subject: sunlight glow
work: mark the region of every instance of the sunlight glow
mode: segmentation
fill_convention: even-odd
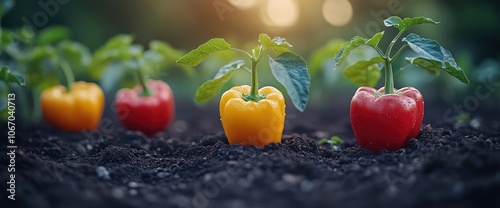
[[[254,7],[262,0],[228,0],[229,3],[233,6],[240,9],[249,9]]]
[[[323,5],[323,15],[326,21],[330,24],[334,26],[343,26],[347,24],[351,21],[353,14],[353,9],[351,3],[347,0],[326,0]]]
[[[299,16],[299,8],[298,3],[294,0],[268,0],[263,6],[261,14],[261,19],[266,25],[274,27],[283,27],[281,28],[293,26],[297,21]]]

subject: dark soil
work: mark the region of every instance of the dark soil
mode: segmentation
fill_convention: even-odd
[[[425,124],[432,123],[423,129],[419,138],[411,140],[406,148],[393,152],[384,151],[376,154],[360,148],[353,138],[347,114],[333,111],[336,107],[325,107],[309,110],[302,114],[290,110],[282,143],[269,145],[262,148],[228,144],[221,128],[216,108],[212,106],[204,107],[179,107],[177,120],[165,133],[147,138],[138,133],[124,131],[111,112],[107,112],[104,124],[98,132],[84,133],[66,133],[55,130],[45,125],[25,132],[17,132],[16,181],[16,202],[7,199],[6,187],[8,158],[2,152],[0,177],[2,181],[2,208],[7,203],[13,207],[179,207],[183,208],[226,207],[256,208],[323,207],[500,207],[500,136],[497,121],[483,121],[477,130],[467,124],[455,130],[454,125],[435,120],[440,116],[426,115]],[[319,138],[337,135],[345,140],[340,151],[332,151],[329,146],[316,144]],[[3,152],[7,144],[2,144]]]

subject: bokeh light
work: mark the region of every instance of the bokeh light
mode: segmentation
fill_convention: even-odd
[[[269,0],[262,6],[261,20],[267,25],[273,27],[281,27],[283,28],[293,26],[297,22],[299,15],[299,8],[298,3],[294,0]]]
[[[235,7],[241,9],[249,9],[255,7],[261,0],[228,0],[229,3]]]
[[[334,26],[343,26],[347,24],[351,21],[353,14],[353,9],[351,3],[347,0],[326,0],[323,5],[323,15],[326,21],[330,24]]]

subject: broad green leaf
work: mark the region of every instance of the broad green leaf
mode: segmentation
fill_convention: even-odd
[[[0,81],[2,81],[6,83],[14,83],[18,85],[23,86],[25,85],[24,80],[25,79],[21,76],[19,76],[19,77],[11,73],[10,70],[8,66],[3,66],[1,70],[0,71]]]
[[[406,60],[412,64],[420,68],[425,70],[430,74],[434,76],[439,76],[442,69],[440,63],[435,63],[435,61],[432,61],[427,59],[415,57],[414,58],[406,57]],[[438,64],[440,65],[435,65]]]
[[[129,35],[118,35],[108,40],[104,46],[96,50],[93,55],[91,63],[89,67],[89,73],[93,79],[99,80],[108,66],[110,64],[115,61],[121,61],[128,60],[142,56],[143,50],[142,46],[138,45],[132,45],[133,37]]]
[[[58,83],[60,78],[57,74],[60,74],[60,67],[56,59],[58,55],[57,50],[53,46],[49,45],[42,46],[38,46],[33,48],[29,53],[28,59],[23,61],[27,68],[26,84],[30,89],[41,90]]]
[[[31,27],[25,25],[21,28],[18,28],[10,30],[8,30],[9,35],[12,39],[14,41],[21,42],[25,44],[32,44],[35,38],[35,33]],[[2,29],[3,31],[7,31],[7,29],[3,28]]]
[[[7,45],[12,43],[13,42],[13,38],[12,38],[9,30],[2,28],[0,28],[0,33],[1,37],[0,42],[0,49],[2,49]]]
[[[236,60],[222,67],[215,76],[214,79],[208,81],[201,85],[198,89],[195,96],[195,100],[198,102],[207,102],[213,98],[220,90],[224,85],[224,84],[228,82],[233,75],[236,70],[241,68],[244,64],[244,61],[240,60]]]
[[[344,72],[345,77],[359,86],[366,86],[373,87],[377,84],[381,77],[382,73],[379,67],[377,67],[377,64],[383,63],[383,59],[379,55],[369,60],[361,60],[350,66],[345,69]]]
[[[294,105],[301,112],[305,110],[308,101],[310,84],[310,77],[308,73],[307,65],[304,59],[298,55],[291,52],[286,52],[281,54],[275,59],[270,58],[269,61],[271,70],[275,78],[284,86]]]
[[[348,42],[344,43],[339,52],[338,51],[334,58],[334,70],[336,70],[339,66],[343,64],[343,63],[347,58],[350,55],[351,51],[358,47],[362,45],[364,45],[367,40],[366,39],[359,36],[356,36],[353,38]]]
[[[231,48],[231,45],[221,38],[214,38],[205,43],[201,45],[197,48],[191,51],[182,57],[178,60],[177,59],[177,63],[184,64],[191,66],[196,66],[200,63],[210,55],[216,52],[226,50]]]
[[[134,37],[130,35],[122,34],[120,35],[118,35],[111,38],[106,42],[104,46],[97,50],[98,51],[104,51],[112,49],[121,48],[126,48],[131,45],[134,39]]]
[[[384,20],[384,25],[387,27],[395,27],[400,31],[406,30],[407,29],[415,25],[424,24],[434,24],[436,25],[440,23],[435,21],[430,18],[422,17],[407,18],[401,19],[400,17],[396,16],[392,16]]]
[[[90,51],[86,46],[82,44],[77,42],[68,41],[64,41],[59,44],[58,43],[58,47],[62,56],[70,63],[75,64],[82,66],[88,66],[90,63],[92,58],[91,55]]]
[[[366,41],[365,40],[365,44],[375,48],[376,47],[377,47],[384,34],[384,31],[381,31],[383,32],[376,33],[373,37]]]
[[[154,40],[149,43],[149,47],[151,51],[154,51],[162,55],[165,59],[172,60],[175,62],[177,60],[185,54],[181,51],[176,49],[169,44],[165,42],[156,40]]]
[[[32,63],[42,61],[45,59],[53,59],[57,57],[57,51],[53,46],[47,45],[46,46],[42,46],[34,47],[29,53],[29,58],[28,62]]]
[[[237,69],[239,69],[243,67],[245,63],[243,60],[236,60],[226,65],[220,69],[214,77],[214,79],[216,79],[220,78],[230,71]]]
[[[1,0],[0,3],[0,19],[8,12],[12,9],[15,4],[15,1],[13,0]]]
[[[259,41],[263,46],[267,48],[271,48],[275,50],[276,52],[280,53],[289,52],[288,48],[292,47],[292,45],[287,42],[285,38],[279,37],[277,36],[272,39],[266,34],[263,33],[259,35]]]
[[[51,44],[67,39],[70,37],[70,32],[68,28],[61,26],[51,26],[46,28],[41,31],[40,32],[37,39],[37,43],[38,45]]]
[[[334,57],[337,52],[341,49],[342,45],[345,41],[340,39],[334,39],[329,41],[326,45],[314,51],[311,56],[308,62],[309,64],[309,68],[308,66],[310,76],[313,77],[319,72],[321,71],[324,65],[325,61],[326,60],[331,58]]]
[[[188,75],[194,74],[193,68],[186,65],[179,65],[175,62],[184,55],[184,52],[176,49],[169,44],[162,41],[154,40],[149,43],[149,50],[145,52],[144,57],[145,61],[150,65],[155,68],[163,68],[168,67],[172,65],[177,65]]]
[[[422,38],[415,34],[411,33],[402,40],[407,43],[413,51],[417,53],[416,57],[407,58],[411,63],[416,65],[428,71],[432,74],[439,74],[436,72],[440,69],[464,83],[470,83],[463,70],[459,67],[449,51],[444,48],[437,42],[433,40]]]

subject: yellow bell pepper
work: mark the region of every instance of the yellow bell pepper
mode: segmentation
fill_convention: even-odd
[[[242,98],[244,94],[249,94],[251,90],[251,86],[246,85],[234,87],[224,93],[221,98],[219,107],[222,124],[226,135],[230,144],[240,143],[244,145],[249,145],[262,146],[271,143],[277,143],[281,142],[281,137],[284,129],[285,109],[285,102],[282,93],[276,88],[268,86],[262,88],[258,91],[260,95],[266,95],[266,97],[258,101],[246,101]]]
[[[43,115],[47,122],[61,130],[72,131],[92,130],[97,129],[103,112],[104,102],[104,94],[100,87],[96,84],[83,82],[79,81],[72,84],[69,92],[66,91],[66,87],[60,85],[48,88],[41,93],[41,105]]]

